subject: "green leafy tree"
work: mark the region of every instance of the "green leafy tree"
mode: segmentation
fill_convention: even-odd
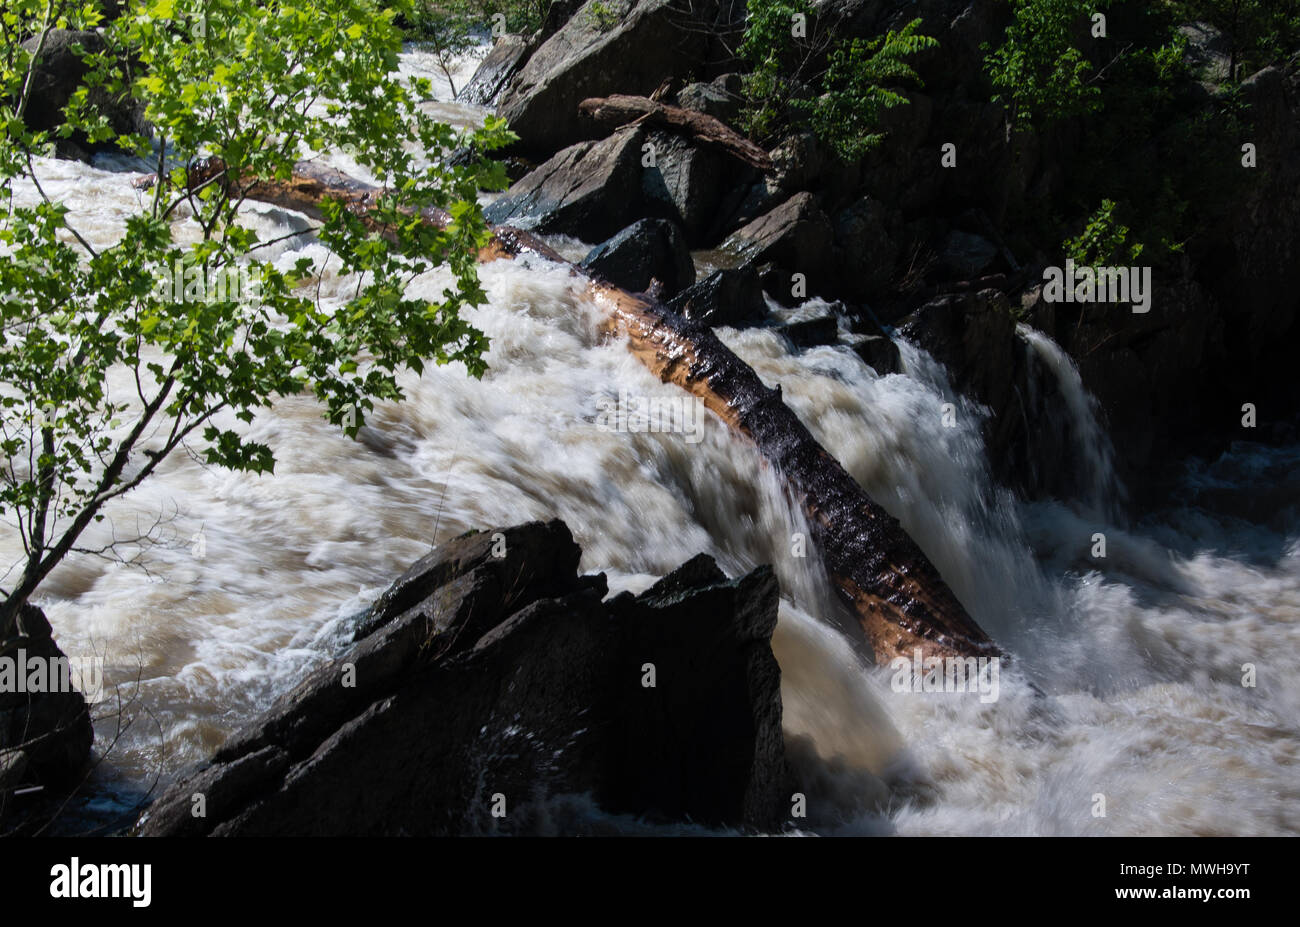
[[[404,82],[395,74],[402,38],[393,19],[407,4],[366,0],[141,0],[104,29],[107,51],[85,58],[90,72],[68,106],[64,135],[80,132],[93,142],[115,142],[154,160],[158,181],[114,242],[93,244],[65,205],[44,194],[40,156],[53,139],[23,125],[31,94],[34,57],[19,44],[32,36],[40,45],[53,29],[103,26],[97,1],[8,0],[0,19],[0,405],[0,514],[18,531],[24,552],[0,613],[16,611],[104,513],[104,506],[150,477],[162,461],[184,444],[213,464],[260,474],[275,467],[271,448],[248,438],[245,427],[278,397],[312,393],[329,419],[354,436],[376,400],[399,399],[398,373],[432,362],[461,362],[472,376],[482,375],[486,339],[459,314],[486,299],[476,276],[475,252],[490,236],[475,199],[479,185],[502,186],[499,167],[445,167],[444,156],[463,145],[487,152],[511,140],[501,120],[489,119],[481,130],[463,133],[431,120],[417,105],[428,93],[428,80]],[[385,192],[368,217],[329,203],[316,234],[332,251],[331,266],[357,281],[341,299],[321,300],[312,281],[324,271],[306,257],[287,269],[265,259],[266,245],[240,219],[253,178],[287,179],[298,157],[325,150],[344,150],[384,183]],[[143,106],[157,138],[115,136],[105,115],[90,104],[92,86],[98,98],[129,97]],[[435,303],[406,296],[410,279],[436,266],[448,267],[452,280]],[[190,286],[224,274],[258,282],[255,288],[190,293]],[[440,229],[412,218],[428,206],[448,209],[455,221]],[[225,165],[196,187],[192,181],[203,157]],[[186,287],[167,286],[179,268]],[[19,187],[37,192],[20,206]]]
[[[907,97],[894,88],[906,83],[920,84],[919,77],[908,61],[910,57],[939,45],[937,39],[917,33],[922,21],[918,19],[910,22],[902,29],[868,41],[857,39],[838,45],[831,54],[829,65],[822,79],[822,94],[816,98],[794,100],[795,112],[806,114],[817,136],[828,143],[846,160],[857,160],[880,143],[885,136],[878,129],[885,111],[908,103]]]
[[[1248,76],[1260,68],[1283,61],[1300,51],[1300,5],[1294,0],[1179,0],[1173,4],[1177,16],[1185,21],[1207,22],[1222,33],[1227,42],[1229,61],[1229,79],[1236,80]]]
[[[1023,118],[1038,124],[1098,111],[1101,106],[1101,87],[1096,83],[1100,69],[1080,46],[1081,38],[1088,36],[1087,25],[1092,13],[1109,5],[1103,0],[1011,0],[1013,14],[1002,44],[987,55],[986,66],[995,90],[994,101],[1007,104],[1013,125]]]
[[[772,138],[796,119],[811,124],[815,134],[846,160],[859,159],[884,139],[878,125],[885,110],[907,103],[907,98],[895,88],[907,83],[919,85],[921,81],[907,59],[939,44],[936,39],[920,34],[921,19],[870,40],[842,40],[821,25],[809,0],[749,0],[746,27],[736,53],[750,67],[744,78],[745,107],[743,115],[745,131],[759,139]]]
[[[462,0],[439,0],[435,3],[428,0],[417,0],[412,16],[414,29],[419,45],[432,53],[447,81],[453,97],[458,95],[453,74],[453,69],[457,59],[479,44],[480,38],[487,31],[479,4]]]

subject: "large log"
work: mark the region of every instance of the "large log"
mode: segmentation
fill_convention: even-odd
[[[722,343],[707,325],[683,317],[645,295],[628,293],[571,264],[533,234],[508,226],[497,226],[491,241],[479,254],[482,262],[531,254],[570,266],[573,273],[586,278],[590,296],[607,311],[606,331],[627,338],[631,352],[665,382],[674,383],[694,395],[738,433],[748,438],[783,477],[789,495],[807,514],[828,577],[860,622],[880,665],[900,656],[910,659],[918,647],[926,657],[995,656],[1001,652],[964,609],[931,562],[892,516],[875,503],[782,401],[780,388],[768,389],[753,370]],[[366,217],[380,191],[334,170],[302,162],[289,181],[250,181],[242,189],[248,197],[320,218],[320,202],[326,196],[342,202],[357,215]],[[210,165],[191,176],[190,184],[211,180],[221,167]],[[443,227],[451,218],[441,210],[427,210],[424,219]]]
[[[578,106],[581,113],[608,128],[615,129],[633,123],[662,126],[676,132],[687,134],[700,143],[720,148],[743,162],[762,170],[771,170],[774,166],[767,152],[755,143],[736,132],[715,117],[703,113],[666,104],[644,97],[616,94],[608,97],[584,99]]]

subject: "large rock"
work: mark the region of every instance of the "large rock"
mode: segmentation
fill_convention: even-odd
[[[462,89],[458,97],[458,101],[487,106],[494,105],[510,79],[526,60],[533,47],[530,41],[522,36],[508,34],[499,38],[477,68],[470,80]]]
[[[722,247],[748,265],[772,264],[806,277],[810,290],[831,291],[835,284],[835,263],[832,252],[833,232],[831,224],[811,193],[804,192],[795,195],[771,211],[749,223],[731,235]]]
[[[485,216],[493,223],[510,224],[544,233],[563,233],[594,242],[606,239],[640,217],[642,200],[642,149],[645,134],[639,129],[617,132],[602,141],[578,143],[560,152],[518,182],[504,195],[485,209]]]
[[[675,223],[662,219],[641,219],[596,247],[582,260],[581,265],[616,285],[631,292],[646,292],[655,280],[661,285],[660,298],[670,298],[695,282],[695,267],[683,234]]]
[[[147,835],[581,833],[599,830],[600,815],[563,816],[567,796],[589,796],[603,812],[659,821],[759,829],[777,828],[789,801],[790,783],[781,730],[780,673],[770,648],[779,591],[769,568],[729,581],[708,557],[698,556],[639,596],[622,594],[606,602],[604,578],[577,575],[580,550],[561,521],[468,534],[411,567],[360,621],[352,650],[318,670],[203,765],[172,786],[151,808],[138,830]],[[206,816],[195,816],[196,794],[206,803]]]
[[[529,151],[552,151],[587,137],[591,128],[580,119],[577,106],[583,99],[621,93],[645,96],[656,90],[664,79],[698,67],[716,41],[705,29],[683,28],[683,14],[673,0],[590,0],[530,56],[501,97],[498,109],[521,139],[521,145]],[[598,2],[620,16],[612,26],[592,8]],[[706,0],[694,14],[706,18],[719,4]]]
[[[756,270],[751,267],[717,270],[668,301],[668,305],[686,317],[699,320],[711,326],[737,326],[760,321],[767,311],[761,282]]]
[[[686,85],[677,93],[677,103],[682,107],[710,115],[729,125],[734,125],[741,112],[744,101],[740,75],[732,73],[722,75],[709,83],[695,82]]]
[[[642,170],[642,188],[647,210],[650,214],[672,219],[681,225],[690,243],[697,247],[714,244],[724,231],[719,226],[719,217],[733,213],[745,195],[756,172],[714,149],[697,146],[682,136],[669,132],[653,131],[647,134],[647,143],[652,146],[653,162]]]
[[[899,253],[895,240],[896,232],[891,214],[880,202],[869,197],[862,197],[836,214],[833,222],[837,244],[845,267],[844,282],[849,295],[861,299],[872,299],[884,290],[893,277]]]
[[[20,784],[65,789],[78,783],[87,766],[94,734],[85,697],[71,685],[71,666],[53,638],[51,626],[40,608],[26,603],[0,632],[0,699],[0,779],[7,780],[10,788]],[[35,666],[44,667],[42,687],[48,691],[33,691]],[[0,807],[6,803],[0,796]]]
[[[106,42],[97,32],[53,29],[46,36],[37,65],[33,70],[29,101],[23,119],[33,131],[53,131],[64,123],[63,110],[84,79],[87,71],[84,56],[104,53]],[[91,88],[88,99],[98,112],[106,115],[110,127],[119,135],[148,131],[143,114],[129,95],[115,96],[100,88]],[[59,140],[58,154],[81,157],[92,147],[84,135],[76,134],[69,140]],[[34,36],[23,43],[23,48],[34,55],[39,41]]]

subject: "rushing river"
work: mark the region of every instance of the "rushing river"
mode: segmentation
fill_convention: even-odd
[[[100,751],[116,736],[116,690],[133,722],[111,747],[98,776],[103,789],[124,801],[200,759],[342,644],[352,617],[412,561],[463,530],[559,516],[584,548],[583,570],[608,572],[612,588],[638,590],[698,552],[707,551],[732,575],[772,562],[785,595],[773,647],[780,663],[786,730],[801,774],[840,800],[836,819],[810,824],[818,832],[929,834],[1271,834],[1300,832],[1300,493],[1293,478],[1300,453],[1241,444],[1218,461],[1189,463],[1183,504],[1131,526],[1115,523],[1123,504],[1103,430],[1068,358],[1036,332],[1021,332],[1057,383],[1089,480],[1079,499],[1025,504],[990,482],[976,408],[952,394],[943,369],[918,349],[903,343],[904,373],[879,377],[844,346],[797,351],[770,330],[719,330],[723,340],[784,396],[814,434],[921,545],[980,624],[1015,657],[1016,671],[1002,673],[999,698],[893,692],[890,670],[866,666],[813,558],[791,556],[791,535],[806,528],[755,451],[710,415],[697,443],[672,433],[615,433],[596,426],[601,403],[621,395],[675,398],[619,344],[598,335],[599,313],[564,269],[504,260],[480,269],[491,302],[467,317],[491,337],[490,370],[479,382],[455,364],[404,377],[405,402],[380,406],[357,442],[343,438],[308,397],[283,401],[254,421],[252,437],[273,447],[278,463],[273,476],[234,475],[177,453],[142,488],[114,503],[97,539],[156,524],[139,566],[75,556],[57,569],[39,595],[65,652],[105,657],[110,700],[97,705]],[[41,161],[42,182],[93,242],[110,243],[138,202],[130,164],[104,159],[95,164]],[[1277,500],[1261,524],[1222,513],[1239,494],[1266,482]],[[252,222],[266,240],[304,228],[302,217],[254,205]],[[282,266],[325,250],[305,235],[275,246]],[[322,297],[340,299],[354,282],[325,270]],[[21,548],[15,530],[0,527],[0,557],[15,563]],[[464,123],[479,117],[473,108],[437,103],[439,116]],[[435,299],[448,277],[433,271],[414,290]],[[405,68],[428,72],[430,61],[416,52]],[[1106,558],[1091,556],[1097,532],[1106,535]],[[1243,664],[1256,667],[1257,685],[1242,686]],[[943,404],[956,405],[955,427],[944,427]],[[1218,515],[1196,503],[1218,499]]]

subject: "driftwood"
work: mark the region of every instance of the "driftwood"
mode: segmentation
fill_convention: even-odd
[[[700,143],[720,148],[745,163],[764,171],[772,169],[774,165],[766,151],[713,116],[656,101],[645,97],[625,95],[613,95],[603,98],[588,98],[579,103],[579,111],[603,126],[617,128],[633,123],[661,126],[691,136]]]
[[[918,647],[926,657],[995,656],[1001,652],[965,610],[928,559],[892,516],[874,502],[781,400],[780,388],[767,389],[754,371],[721,342],[705,324],[684,317],[644,295],[628,293],[571,264],[572,272],[587,279],[589,295],[607,311],[606,331],[627,338],[631,352],[665,382],[676,384],[700,399],[735,431],[750,439],[782,476],[791,498],[807,513],[827,575],[859,621],[881,665],[899,656],[910,658]],[[322,198],[340,200],[355,214],[366,216],[380,191],[334,170],[301,163],[289,181],[253,181],[244,185],[246,196],[319,218]],[[533,254],[558,263],[569,263],[534,235],[508,226],[499,226],[479,257],[481,263]],[[440,210],[426,210],[424,219],[443,227],[451,218]],[[219,167],[208,166],[191,177],[190,184],[210,180]]]

